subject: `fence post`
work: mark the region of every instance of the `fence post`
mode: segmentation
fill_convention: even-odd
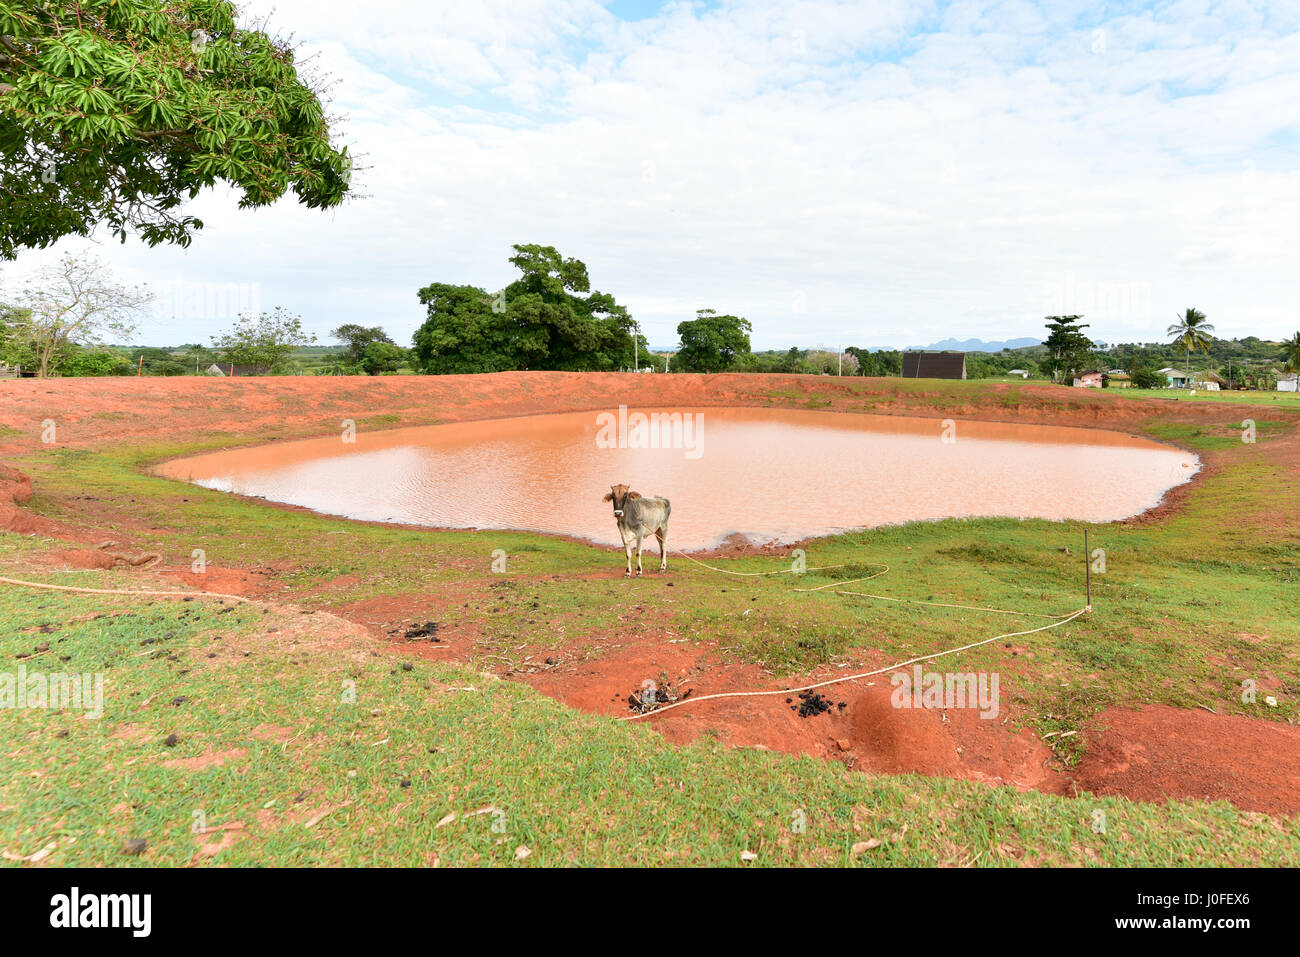
[[[1085,541],[1085,549],[1084,547],[1085,561],[1086,593],[1086,610],[1090,612],[1092,608],[1091,593],[1091,556],[1089,542],[1089,531],[1086,526],[1084,531]]]

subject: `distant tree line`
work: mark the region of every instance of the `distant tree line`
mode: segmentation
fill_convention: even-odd
[[[281,374],[306,371],[334,375],[384,375],[406,370],[432,374],[493,372],[523,369],[602,371],[633,368],[634,363],[662,368],[629,313],[610,295],[592,289],[586,265],[544,245],[516,245],[509,260],[521,276],[495,294],[476,286],[434,283],[418,291],[427,312],[409,350],[397,345],[381,327],[348,322],[330,331],[336,347],[318,347],[299,316],[280,307],[255,315],[240,315],[230,328],[213,337],[211,347],[194,343],[177,348],[108,346],[109,335],[131,336],[137,313],[153,299],[147,288],[118,285],[97,259],[69,255],[40,275],[34,286],[0,297],[0,363],[46,376],[159,375],[203,374],[213,365],[247,374]],[[1181,364],[1184,372],[1215,372],[1230,381],[1268,389],[1279,371],[1300,371],[1300,331],[1281,345],[1254,337],[1218,339],[1204,313],[1190,307],[1168,328],[1168,342],[1099,346],[1089,338],[1083,315],[1046,316],[1047,338],[1039,345],[993,353],[967,352],[967,376],[976,379],[1003,376],[1014,370],[1068,384],[1083,371],[1124,370],[1136,387],[1159,388],[1169,381],[1159,370]],[[704,307],[676,327],[680,343],[675,353],[663,358],[668,371],[687,373],[738,372],[883,376],[901,375],[902,351],[851,346],[840,352],[822,348],[752,351],[750,321]]]

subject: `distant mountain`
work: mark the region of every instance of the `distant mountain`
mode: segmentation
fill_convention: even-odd
[[[1041,341],[1037,339],[1025,337],[999,341],[986,341],[979,339],[958,340],[951,338],[925,346],[914,346],[908,348],[915,349],[942,350],[972,352],[999,352],[1004,349],[1017,349],[1040,345]]]

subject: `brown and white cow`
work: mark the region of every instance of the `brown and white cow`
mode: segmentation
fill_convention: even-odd
[[[626,485],[620,484],[611,487],[611,491],[603,496],[603,501],[612,502],[614,516],[625,547],[627,562],[625,577],[630,577],[632,573],[632,555],[634,542],[637,556],[637,575],[642,576],[642,559],[643,539],[652,533],[659,542],[661,554],[660,572],[666,571],[666,538],[671,510],[670,502],[664,498],[643,496]]]

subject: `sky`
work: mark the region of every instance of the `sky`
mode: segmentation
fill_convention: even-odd
[[[358,196],[334,211],[310,211],[289,198],[266,210],[240,211],[230,191],[212,190],[190,205],[207,224],[187,251],[98,236],[93,248],[123,280],[149,283],[159,298],[136,338],[149,345],[207,341],[244,309],[289,308],[321,339],[342,322],[381,325],[403,345],[425,317],[416,292],[433,281],[501,288],[517,275],[507,261],[513,242],[552,245],[587,264],[593,285],[626,305],[653,346],[673,346],[677,324],[704,307],[749,318],[754,348],[923,345],[940,339],[1040,337],[1045,314],[1084,313],[1094,340],[1162,341],[1167,326],[1189,305],[1203,310],[1220,335],[1282,338],[1300,328],[1300,3],[1288,2],[829,2],[655,2],[651,0],[367,0],[250,0],[244,21],[266,16],[334,79],[332,110],[345,117],[337,136],[359,156]],[[10,279],[85,241],[22,255],[3,272]]]

